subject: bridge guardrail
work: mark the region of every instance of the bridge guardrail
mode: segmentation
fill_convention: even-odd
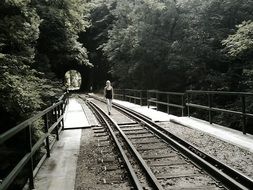
[[[133,103],[137,103],[141,105],[145,105],[147,103],[146,100],[146,91],[144,90],[128,89],[114,89],[114,95],[115,97],[120,99],[123,100],[128,101]]]
[[[63,117],[68,100],[65,94],[59,101],[48,108],[40,112],[31,118],[25,121],[5,132],[0,135],[0,145],[4,144],[7,141],[11,138],[20,133],[23,132],[25,133],[25,144],[26,150],[25,154],[7,176],[5,177],[0,185],[0,190],[6,190],[26,165],[29,167],[29,173],[27,177],[29,178],[29,188],[34,190],[34,183],[33,179],[35,175],[34,170],[34,162],[33,157],[35,153],[41,146],[41,145],[45,143],[46,153],[46,157],[50,157],[50,147],[49,136],[54,132],[56,135],[56,140],[59,140],[59,134],[61,130],[64,130],[64,119]],[[37,142],[36,141],[33,146],[32,137],[32,129],[33,123],[39,120],[39,119],[43,119],[44,123],[44,133]]]
[[[181,115],[184,116],[185,105],[185,101],[184,99],[185,93],[171,92],[167,92],[155,90],[147,90],[147,96],[148,108],[153,102],[156,106],[157,110],[158,110],[159,105],[163,105],[167,106],[167,113],[170,114],[170,109],[171,107],[181,109]],[[171,98],[175,98],[175,97],[180,99],[180,102],[175,102],[175,99],[173,103],[171,100]],[[162,96],[164,97],[161,97]]]
[[[125,94],[124,89],[114,89],[114,96],[116,99],[125,100]]]
[[[146,90],[126,89],[114,89],[114,94],[115,98],[119,98],[118,99],[127,101],[140,104],[141,105],[146,105],[149,107],[153,104],[155,104],[157,109],[158,109],[159,105],[163,105],[167,106],[167,113],[171,114],[171,108],[181,109],[181,115],[184,116],[185,104],[184,97],[185,93],[170,92],[166,92],[155,90]],[[175,96],[176,98],[180,97],[180,101],[175,101]],[[166,98],[165,99],[161,96],[166,96]],[[173,99],[174,100],[172,103],[171,99]]]
[[[245,98],[248,96],[253,96],[253,93],[239,92],[233,92],[213,91],[202,91],[192,90],[188,90],[186,91],[187,97],[187,102],[186,104],[187,108],[188,116],[190,116],[190,108],[195,108],[203,110],[207,110],[208,112],[209,123],[212,124],[213,122],[213,112],[220,112],[232,114],[241,116],[242,120],[242,130],[243,134],[246,134],[246,121],[247,117],[252,117],[253,119],[253,114],[247,112],[246,107]],[[239,96],[241,100],[241,111],[237,111],[229,109],[220,108],[216,107],[213,106],[213,98],[215,95],[230,96]],[[207,104],[209,105],[197,104],[192,102],[192,96],[194,96],[195,95],[200,95],[207,96],[208,103]]]
[[[236,92],[214,91],[206,91],[188,90],[184,93],[173,92],[169,92],[154,90],[146,90],[124,89],[115,89],[115,97],[125,101],[129,101],[135,103],[139,100],[141,105],[144,105],[143,102],[149,107],[155,105],[156,109],[159,110],[159,105],[167,106],[167,113],[170,114],[171,112],[171,108],[176,109],[181,109],[181,116],[184,116],[186,111],[189,117],[192,116],[190,112],[191,108],[208,111],[208,119],[211,125],[213,122],[213,112],[219,112],[242,116],[241,117],[242,121],[242,126],[241,130],[245,135],[247,131],[246,127],[247,125],[247,118],[253,118],[253,114],[248,112],[246,106],[246,97],[251,96],[253,97],[253,93],[243,92]],[[236,110],[220,108],[218,106],[214,107],[213,97],[218,95],[223,96],[227,96],[231,97],[236,96],[240,97],[241,100],[240,111]],[[200,103],[193,102],[192,97],[197,94],[202,96],[202,102],[206,100],[208,101],[207,105]],[[146,96],[142,95],[146,92]],[[141,92],[141,96],[139,92]]]

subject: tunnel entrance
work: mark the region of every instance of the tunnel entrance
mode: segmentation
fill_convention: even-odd
[[[70,70],[65,73],[65,85],[68,90],[78,90],[81,88],[82,80],[83,82],[81,74],[76,70]]]

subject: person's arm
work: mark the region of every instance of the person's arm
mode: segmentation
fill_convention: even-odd
[[[104,89],[104,99],[106,96],[106,86]]]
[[[114,99],[114,91],[112,86],[112,99]]]

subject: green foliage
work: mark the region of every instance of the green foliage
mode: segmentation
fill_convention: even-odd
[[[237,25],[237,30],[235,34],[231,35],[226,39],[222,41],[226,48],[228,55],[235,57],[240,56],[241,56],[250,52],[252,53],[253,45],[253,22],[251,21],[244,21],[239,25]]]
[[[169,72],[173,72],[174,65],[182,61],[184,58],[176,56],[172,56],[178,51],[178,37],[175,31],[176,25],[178,21],[178,12],[174,1],[167,1],[163,2],[157,1],[150,1],[144,0],[142,1],[134,2],[122,1],[118,2],[116,8],[111,12],[117,20],[116,20],[112,28],[109,32],[109,41],[102,46],[106,56],[113,65],[112,70],[112,74],[119,77],[120,83],[124,82],[126,86],[130,85],[131,87],[142,88],[152,87],[159,88],[164,88],[164,83],[175,78],[170,76]],[[142,80],[147,76],[152,79],[150,85],[146,80]],[[163,76],[167,75],[167,79],[161,77],[161,80],[157,80],[162,73]],[[184,64],[179,64],[179,67],[183,70],[185,66]]]
[[[154,88],[166,90],[183,91],[188,88],[211,90],[243,90],[245,86],[241,85],[245,79],[242,76],[244,61],[232,59],[224,53],[222,41],[235,30],[236,26],[244,21],[253,18],[253,5],[252,1],[244,0],[193,0],[189,1],[175,0],[169,0],[165,1],[157,0],[148,0],[134,1],[129,0],[125,1],[118,1],[110,11],[114,18],[114,22],[108,32],[108,40],[99,46],[103,51],[108,60],[112,66],[110,72],[116,79],[121,87],[134,88]],[[113,0],[108,2],[114,3]]]
[[[25,0],[5,0],[0,2],[0,98],[0,109],[4,114],[1,116],[6,124],[5,128],[12,126],[51,104],[57,94],[62,93],[63,84],[57,80],[56,76],[61,70],[60,66],[74,63],[86,65],[90,65],[87,56],[87,51],[78,40],[78,34],[89,26],[87,7],[86,1],[82,0],[70,0],[66,1],[58,0],[49,1]]]
[[[17,115],[21,115],[25,113],[30,112],[37,110],[41,107],[42,103],[40,92],[37,88],[37,84],[44,82],[36,76],[36,71],[30,69],[30,67],[24,64],[19,63],[15,60],[13,60],[13,56],[4,56],[0,58],[1,66],[2,67],[0,71],[1,75],[1,79],[0,88],[1,94],[0,105],[5,111],[17,114]]]
[[[27,114],[39,109],[43,105],[40,92],[42,92],[37,88],[39,84],[43,84],[43,80],[38,77],[38,73],[34,70],[31,67],[34,62],[36,41],[39,36],[39,26],[41,21],[34,8],[30,7],[30,1],[26,0],[20,1],[14,0],[12,1],[1,1],[0,6],[0,45],[0,74],[1,78],[0,83],[0,107],[2,112],[15,116],[16,122],[27,117]],[[4,121],[6,120],[3,114]]]
[[[89,26],[87,5],[84,0],[53,0],[49,1],[45,0],[35,0],[34,3],[38,11],[39,15],[43,20],[40,26],[40,36],[38,42],[38,51],[37,60],[46,60],[46,63],[50,65],[51,69],[58,74],[62,74],[60,67],[63,65],[70,64],[91,65],[91,63],[89,62],[86,48],[78,41],[79,36],[78,35],[81,31],[85,31],[85,29]],[[45,68],[42,64],[40,68]]]
[[[110,70],[110,64],[106,58],[103,54],[102,50],[99,46],[104,43],[108,40],[108,30],[111,28],[114,17],[110,11],[113,9],[115,1],[99,0],[91,1],[87,6],[89,7],[90,23],[90,27],[85,32],[81,32],[79,36],[79,41],[84,44],[88,51],[89,60],[94,66],[92,70],[93,78],[93,90],[97,90],[102,88],[105,84],[105,80],[111,79],[110,73],[107,72]]]

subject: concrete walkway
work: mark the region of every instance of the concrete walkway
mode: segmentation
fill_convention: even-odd
[[[176,116],[172,115],[159,111],[158,111],[154,109],[149,108],[146,106],[142,106],[132,103],[124,101],[118,100],[113,100],[113,102],[121,105],[131,109],[146,116],[152,120],[152,121],[157,122],[169,121],[173,118],[177,118]]]
[[[239,131],[235,130],[222,126],[213,124],[209,124],[208,122],[198,119],[190,117],[179,117],[162,112],[147,108],[146,106],[142,106],[124,101],[118,100],[114,100],[112,101],[116,103],[129,108],[133,110],[149,117],[152,121],[161,122],[165,121],[169,121],[188,127],[198,130],[202,131],[222,140],[240,147],[251,152],[253,152],[253,135],[248,134],[244,135]]]
[[[51,152],[51,157],[46,160],[39,171],[35,179],[35,186],[36,190],[73,190],[75,186],[75,181],[77,164],[77,160],[79,153],[80,147],[81,129],[75,129],[73,130],[66,130],[62,132],[60,136],[60,140],[56,142]],[[65,117],[65,126],[69,128],[73,128],[78,127],[87,126],[88,124],[87,120],[80,104],[74,99],[70,99],[69,103]]]
[[[88,121],[81,105],[75,98],[70,98],[69,100],[69,104],[67,110],[65,118],[65,128],[69,129],[74,128],[81,128],[90,127],[90,125]]]

